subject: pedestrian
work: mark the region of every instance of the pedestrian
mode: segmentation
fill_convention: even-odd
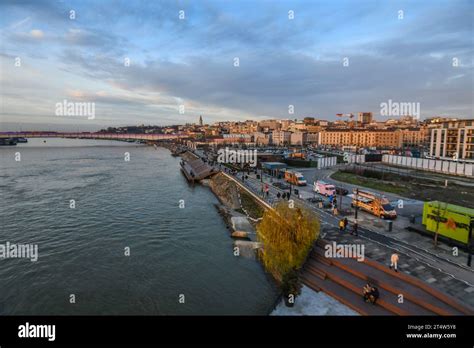
[[[286,194],[284,191],[282,194],[282,198],[283,200],[286,199]]]
[[[281,197],[281,195],[279,191],[276,196],[277,196],[278,199],[282,198]]]
[[[358,236],[358,224],[356,220],[353,225],[353,226],[352,230],[350,234],[352,235],[355,234],[353,235]]]
[[[370,283],[367,283],[363,288],[363,298],[365,302],[369,302],[369,298],[372,287]]]
[[[344,228],[344,221],[342,218],[339,222],[339,228],[340,232],[343,232]]]
[[[397,267],[397,265],[399,260],[399,256],[395,251],[391,256],[391,263],[389,267],[390,269],[394,268],[395,272],[398,272]]]
[[[371,289],[371,291],[370,300],[373,305],[375,305],[377,300],[378,300],[379,296],[379,292],[377,287],[373,286]]]
[[[345,217],[343,220],[343,225],[344,223],[343,230],[345,232],[348,225],[348,219]]]
[[[290,198],[291,192],[291,188],[287,194],[288,201]]]

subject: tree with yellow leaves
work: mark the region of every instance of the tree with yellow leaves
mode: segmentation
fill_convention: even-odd
[[[313,212],[302,206],[294,205],[290,205],[286,202],[282,201],[272,210],[266,211],[261,222],[257,227],[258,240],[263,244],[263,249],[261,253],[261,259],[266,270],[272,274],[278,281],[282,281],[283,277],[292,270],[300,268],[305,260],[314,242],[319,235],[320,227],[319,221]]]

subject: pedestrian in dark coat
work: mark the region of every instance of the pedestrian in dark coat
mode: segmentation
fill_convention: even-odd
[[[352,230],[350,234],[352,235],[355,234],[353,235],[358,236],[358,224],[356,220],[353,225],[353,226]]]

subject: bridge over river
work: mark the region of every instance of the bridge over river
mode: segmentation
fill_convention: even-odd
[[[169,140],[182,138],[186,138],[189,136],[185,134],[126,134],[108,133],[86,132],[56,132],[36,131],[31,132],[0,132],[0,138],[68,138],[91,139],[118,140],[145,140],[152,141]]]

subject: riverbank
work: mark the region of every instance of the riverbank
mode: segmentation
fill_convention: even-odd
[[[317,292],[303,285],[301,293],[297,298],[293,307],[288,307],[280,294],[275,300],[275,303],[269,311],[269,315],[276,316],[322,315],[359,315],[347,306],[328,295],[322,292]],[[235,219],[244,205],[253,212],[257,211],[263,214],[263,210],[251,195],[250,195],[242,189],[234,182],[222,174],[218,174],[210,180],[210,186],[217,198],[226,206],[221,206],[220,209],[225,220],[229,221],[232,229],[232,219]],[[252,221],[252,226],[256,227],[257,221],[247,216],[248,223]],[[268,273],[265,274],[278,286],[276,280]],[[243,242],[236,241],[235,245],[241,247]],[[247,200],[239,199],[242,195],[247,195]],[[242,215],[240,219],[246,219]],[[255,208],[252,211],[250,207]]]
[[[204,186],[208,186],[220,202],[216,207],[227,226],[230,235],[233,239],[234,253],[238,252],[236,256],[255,259],[258,263],[269,280],[279,289],[278,283],[270,273],[266,272],[257,252],[263,247],[257,240],[256,228],[263,216],[265,209],[271,208],[267,203],[263,202],[244,188],[241,182],[236,180],[221,172],[214,175],[209,179],[201,181]],[[316,292],[304,286],[302,292],[297,298],[293,307],[287,307],[280,293],[275,299],[273,306],[268,311],[268,315],[358,315],[348,307],[322,292]]]

